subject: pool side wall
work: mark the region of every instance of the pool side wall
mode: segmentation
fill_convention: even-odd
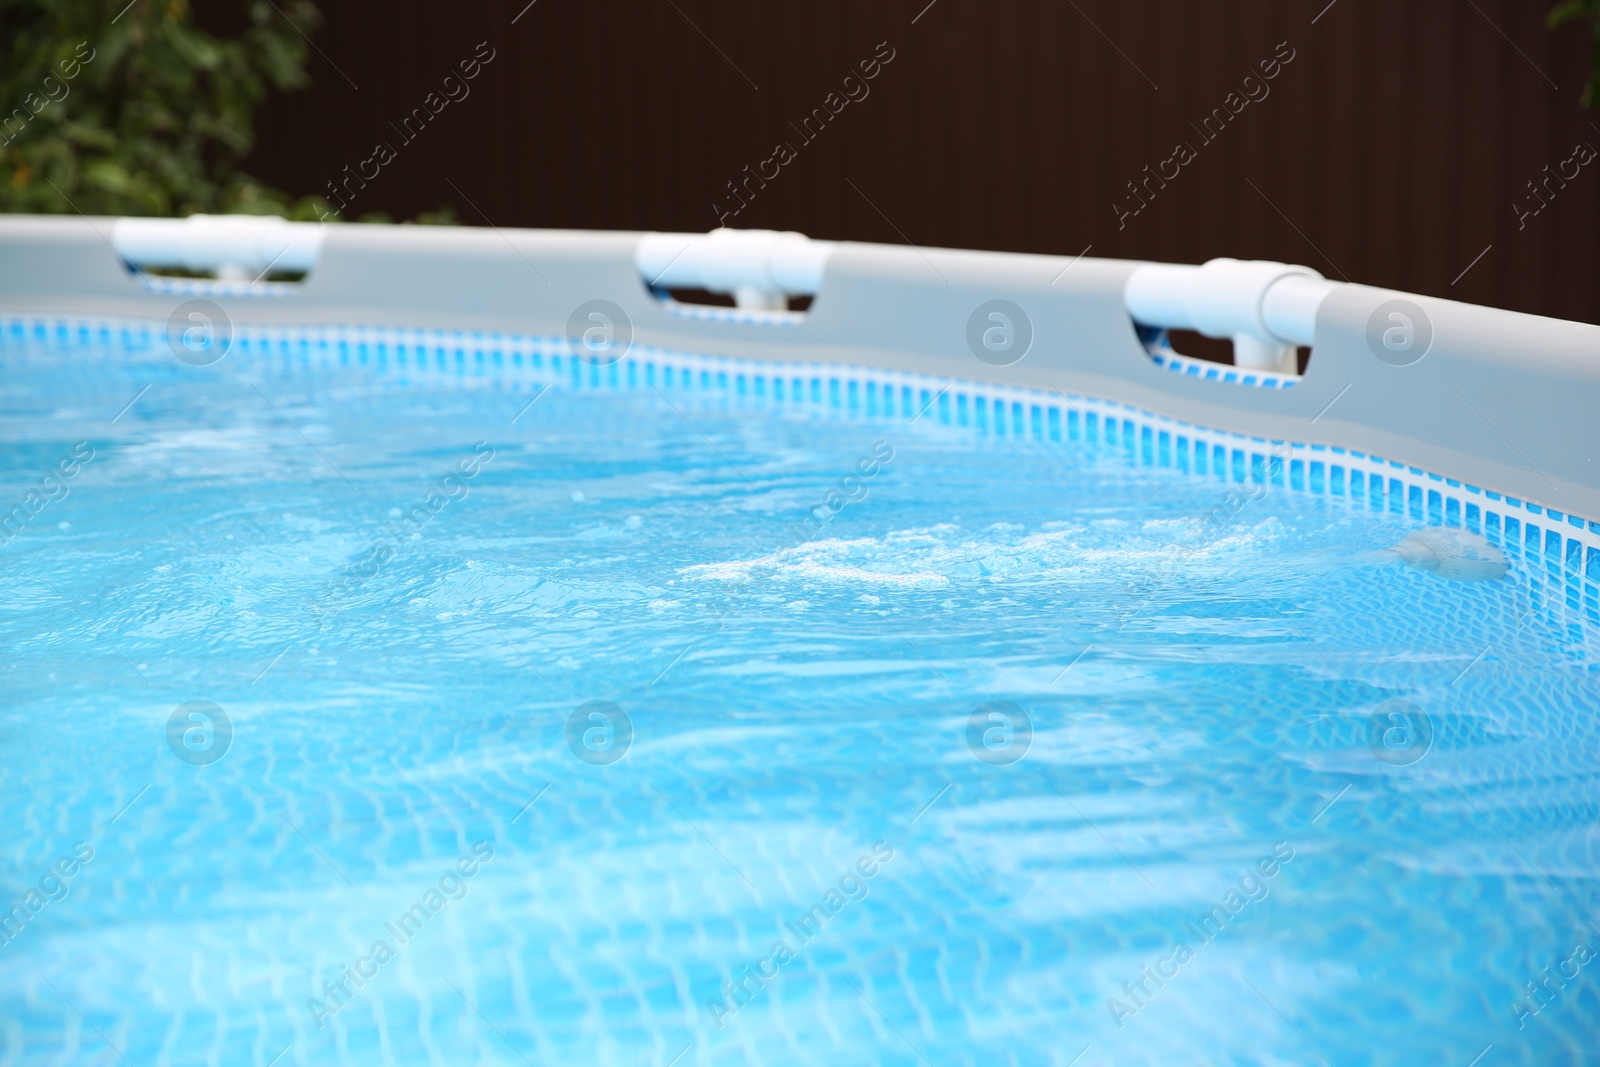
[[[1270,439],[1328,445],[1381,456],[1571,514],[1600,518],[1600,327],[1355,285],[1341,287],[1321,305],[1309,371],[1293,388],[1266,388],[1179,374],[1155,364],[1140,342],[1123,303],[1123,285],[1138,262],[843,243],[830,259],[812,309],[802,317],[690,313],[651,294],[634,265],[638,233],[346,225],[328,227],[319,263],[300,286],[229,295],[224,286],[188,286],[222,307],[236,325],[381,325],[560,337],[577,306],[594,299],[612,300],[628,313],[637,345],[747,359],[859,365],[1116,400],[1190,423]],[[113,219],[14,216],[0,219],[0,312],[35,315],[120,316],[163,321],[192,294],[166,281],[154,285],[125,266],[108,241]],[[967,346],[968,320],[982,302],[1005,298],[1021,307],[1031,322],[1033,341],[1022,360],[1004,368],[980,361]],[[1424,357],[1407,367],[1383,362],[1368,342],[1369,328],[1381,305],[1401,297],[1423,309],[1433,340]]]

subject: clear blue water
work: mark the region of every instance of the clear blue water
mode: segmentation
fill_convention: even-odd
[[[1330,497],[1274,491],[1208,532],[1222,480],[1139,464],[1107,442],[1045,439],[694,388],[550,389],[463,376],[297,369],[241,351],[205,369],[146,348],[10,341],[0,352],[0,504],[10,510],[58,463],[77,470],[0,550],[4,709],[0,722],[0,886],[26,919],[0,953],[0,1064],[1463,1064],[1579,1064],[1600,1051],[1600,902],[1596,884],[1600,682],[1593,628],[1559,614],[1538,591],[1543,564],[1514,549],[1504,581],[1460,583],[1374,559],[1423,523]],[[856,498],[825,524],[802,525],[831,489]],[[1534,1002],[1524,983],[1573,972]]]

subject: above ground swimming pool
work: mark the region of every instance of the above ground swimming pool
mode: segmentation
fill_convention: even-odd
[[[1600,330],[1352,287],[1323,294],[1306,374],[1239,339],[1240,367],[1199,364],[1166,348],[1162,326],[1223,328],[1203,315],[1162,314],[1133,263],[828,246],[809,312],[787,312],[728,269],[687,279],[742,295],[737,309],[658,299],[663,258],[637,236],[330,230],[304,283],[208,283],[129,273],[106,246],[112,222],[0,223],[0,578],[6,687],[0,1065],[41,1064],[1461,1064],[1578,1064],[1599,1053],[1600,531],[1592,407],[1600,378]],[[1383,345],[1398,301],[1424,356]],[[1547,397],[1536,437],[1511,409],[1530,388]],[[1530,346],[1496,364],[1508,331]]]

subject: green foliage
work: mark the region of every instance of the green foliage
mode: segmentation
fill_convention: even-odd
[[[187,0],[109,0],[0,0],[0,127],[0,211],[172,216],[201,212],[273,213],[315,219],[320,197],[294,203],[237,169],[253,144],[252,110],[269,89],[290,90],[307,85],[305,36],[321,18],[310,0],[254,0],[248,4],[248,26],[239,39],[218,39],[194,24]]]
[[[1580,99],[1581,105],[1586,108],[1592,107],[1600,96],[1600,0],[1564,0],[1549,11],[1548,22],[1550,27],[1555,28],[1572,21],[1585,21],[1590,24],[1594,38],[1591,55],[1591,74]]]
[[[187,0],[0,0],[0,212],[181,216],[197,212],[275,214],[298,220],[339,219],[323,196],[292,199],[238,169],[253,145],[252,114],[265,93],[306,87],[308,36],[322,19],[312,0],[234,0],[244,8],[246,27],[238,39],[217,38],[195,25]],[[455,212],[447,205],[414,220],[423,224],[456,224]],[[368,213],[360,221],[390,221],[379,213]]]

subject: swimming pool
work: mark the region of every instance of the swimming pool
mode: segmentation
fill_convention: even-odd
[[[1594,890],[1599,525],[1519,497],[1335,444],[1218,431],[1088,393],[831,363],[742,358],[639,341],[614,362],[578,360],[560,335],[234,321],[224,359],[182,360],[160,316],[10,313],[0,334],[6,492],[27,514],[2,551],[9,700],[0,791],[10,822],[4,884],[26,913],[0,949],[0,1063],[1257,1063],[1577,1063],[1595,1044],[1600,908]]]

